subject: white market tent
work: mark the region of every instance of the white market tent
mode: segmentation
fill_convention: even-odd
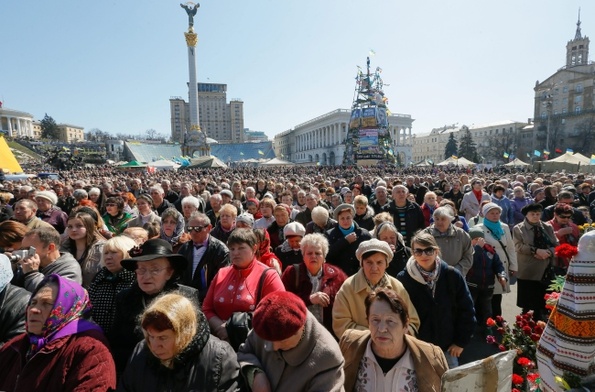
[[[452,157],[449,157],[449,158],[437,164],[439,166],[445,166],[449,165],[460,166],[466,167],[475,165],[477,164],[463,157],[461,157],[456,159]]]
[[[580,154],[565,153],[557,158],[545,161],[540,162],[542,170],[545,171],[550,172],[566,170],[568,172],[573,172],[587,169],[588,166],[590,166],[590,159]]]
[[[277,158],[273,158],[269,160],[260,164],[262,166],[294,166],[295,164],[291,162],[287,161]]]
[[[530,164],[522,161],[518,158],[515,158],[514,160],[506,164],[504,164],[504,166],[509,167],[523,167],[530,166]]]
[[[158,160],[150,163],[146,166],[150,167],[154,167],[157,170],[177,170],[181,165],[173,161],[162,159],[163,160]]]

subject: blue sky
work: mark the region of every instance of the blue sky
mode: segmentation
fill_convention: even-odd
[[[228,98],[241,98],[244,102],[245,127],[265,132],[269,137],[334,109],[351,107],[357,65],[364,66],[368,51],[373,48],[372,67],[381,66],[391,112],[409,114],[414,118],[413,133],[424,133],[446,124],[481,124],[504,120],[524,121],[533,116],[533,88],[537,80],[543,80],[565,64],[565,45],[574,37],[578,10],[581,6],[582,34],[595,37],[595,3],[585,0],[503,0],[495,2],[464,0],[439,1],[383,0],[370,1],[340,0],[203,0],[194,22],[198,37],[197,80],[228,84]],[[5,107],[30,113],[40,120],[46,112],[58,122],[81,125],[87,130],[98,128],[109,133],[144,134],[148,128],[170,135],[169,98],[176,95],[187,99],[188,61],[183,33],[187,27],[187,15],[176,0],[50,1],[4,0],[0,1],[0,99]]]

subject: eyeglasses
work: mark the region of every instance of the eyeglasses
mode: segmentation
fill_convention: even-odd
[[[573,216],[571,215],[559,215],[557,216],[561,219],[569,219]]]
[[[206,226],[187,226],[186,228],[188,232],[190,232],[194,231],[198,233],[202,231]]]
[[[413,253],[418,256],[420,256],[423,254],[428,255],[426,256],[431,256],[435,253],[435,249],[431,247],[427,248],[425,248],[423,249],[419,248],[413,249]]]
[[[162,271],[167,269],[167,267],[159,269],[153,269],[149,270],[142,268],[138,268],[135,270],[135,274],[138,276],[144,276],[147,272],[152,276],[154,277],[159,275],[161,272]]]
[[[106,203],[105,205],[106,207],[110,207],[117,206],[117,204],[113,203]]]

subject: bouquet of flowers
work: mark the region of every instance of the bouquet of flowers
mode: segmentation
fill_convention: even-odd
[[[543,321],[533,321],[533,311],[528,312],[517,316],[515,322],[511,325],[504,320],[500,315],[493,319],[488,317],[487,326],[492,334],[488,335],[486,339],[486,343],[497,345],[500,351],[515,350],[517,354],[513,368],[512,382],[513,386],[512,391],[516,392],[528,390],[533,391],[541,391],[540,386],[540,380],[536,365],[536,346],[546,325]]]

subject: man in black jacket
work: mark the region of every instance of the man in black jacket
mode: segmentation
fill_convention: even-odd
[[[399,232],[403,235],[406,245],[410,247],[410,242],[414,234],[419,230],[425,228],[425,222],[422,210],[419,205],[406,199],[409,192],[407,187],[403,185],[395,185],[392,190],[392,194],[393,200],[390,204],[387,211],[393,216],[395,226]]]
[[[190,234],[192,241],[188,241],[177,251],[187,259],[187,266],[182,277],[182,284],[196,288],[199,292],[199,299],[201,303],[205,297],[208,289],[213,279],[220,268],[229,265],[230,261],[229,256],[229,251],[226,245],[222,242],[210,235],[212,228],[209,217],[202,213],[198,212],[194,212],[190,217],[186,229]]]

